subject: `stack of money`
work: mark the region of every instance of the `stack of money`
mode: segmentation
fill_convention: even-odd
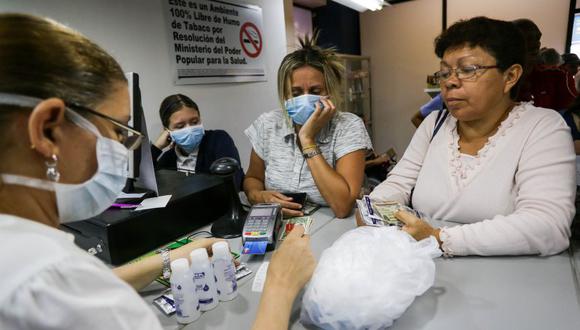
[[[411,209],[398,203],[399,202],[393,201],[374,202],[365,194],[361,199],[356,201],[362,220],[366,225],[373,226],[395,226],[402,227],[404,224],[395,217],[395,213],[400,210]]]
[[[402,206],[401,204],[394,202],[382,202],[380,203],[373,203],[374,210],[381,216],[385,225],[392,226],[402,226],[402,222],[395,217],[395,213],[400,210],[401,210]]]
[[[284,240],[288,233],[293,229],[295,225],[299,224],[304,226],[305,230],[305,233],[309,233],[309,231],[312,221],[312,217],[308,216],[303,216],[301,217],[296,217],[285,219],[283,220],[282,225],[281,231],[279,237],[280,240]]]

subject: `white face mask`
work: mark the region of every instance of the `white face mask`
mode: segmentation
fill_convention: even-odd
[[[59,217],[61,223],[83,220],[97,215],[103,212],[113,203],[124,187],[127,179],[128,149],[119,142],[102,136],[96,127],[89,121],[71,110],[67,109],[66,115],[75,124],[92,132],[97,137],[96,150],[96,155],[98,166],[96,173],[88,181],[78,184],[68,184],[48,181],[41,179],[9,174],[0,174],[0,179],[5,183],[26,186],[55,192]],[[35,107],[41,100],[29,97],[11,94],[0,94],[0,104],[28,107]]]

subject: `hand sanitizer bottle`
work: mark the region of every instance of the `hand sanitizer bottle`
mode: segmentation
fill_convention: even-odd
[[[207,252],[205,248],[199,248],[194,250],[190,253],[191,265],[191,271],[194,282],[196,286],[196,292],[199,299],[201,311],[208,311],[216,307],[219,302],[216,287],[216,280],[214,274]]]
[[[223,241],[212,244],[212,250],[213,254],[212,261],[214,271],[217,281],[217,290],[220,301],[230,301],[237,297],[238,292],[237,289],[237,281],[235,275],[235,268],[229,248],[228,243]]]
[[[171,262],[171,266],[172,274],[170,280],[172,292],[175,304],[177,322],[181,324],[188,324],[198,319],[201,316],[199,300],[195,292],[195,284],[193,283],[188,260],[184,258],[180,258]]]

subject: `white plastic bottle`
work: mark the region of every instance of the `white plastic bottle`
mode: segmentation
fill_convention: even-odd
[[[178,323],[185,324],[191,323],[199,318],[201,314],[199,300],[195,291],[195,285],[192,280],[188,259],[180,258],[171,262],[171,266],[172,274],[170,279],[171,287],[176,309],[176,318]]]
[[[229,247],[227,242],[217,242],[212,245],[212,250],[213,254],[212,259],[212,263],[217,283],[217,290],[220,301],[230,301],[237,297],[238,293],[237,286],[237,282],[235,274],[235,267],[230,252]]]
[[[216,307],[219,302],[216,287],[216,282],[213,270],[207,252],[205,248],[199,248],[194,250],[190,253],[191,265],[191,271],[196,287],[196,292],[199,299],[200,307],[201,311],[208,311]]]

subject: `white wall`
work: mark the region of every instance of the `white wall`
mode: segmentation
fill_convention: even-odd
[[[244,167],[247,168],[251,146],[242,131],[261,113],[278,107],[276,84],[276,72],[281,60],[286,53],[283,0],[244,0],[239,2],[256,4],[263,8],[263,23],[264,53],[267,81],[255,83],[196,85],[177,86],[173,83],[172,60],[170,56],[167,30],[161,0],[25,0],[2,0],[1,12],[21,12],[51,17],[81,32],[100,45],[115,57],[126,71],[133,71],[139,73],[144,107],[151,139],[155,139],[161,130],[161,124],[158,114],[159,105],[165,96],[176,93],[182,93],[188,95],[199,105],[203,122],[206,129],[219,128],[228,131],[236,142]]]
[[[426,84],[426,76],[438,69],[438,60],[433,52],[433,40],[441,32],[442,16],[442,0],[416,0],[387,7],[379,12],[366,12],[360,15],[362,55],[371,56],[372,70],[373,114],[375,147],[379,152],[393,145],[400,155],[404,151],[415,130],[410,121],[411,116],[430,98],[422,92]],[[543,33],[542,45],[555,48],[562,53],[565,48],[569,4],[569,0],[488,0],[482,1],[448,0],[448,26],[459,19],[483,15],[498,19],[511,20],[519,18],[529,18],[536,22]]]
[[[433,40],[441,31],[441,0],[417,0],[386,7],[377,13],[369,11],[362,13],[360,18],[362,55],[371,57],[371,78],[374,136],[374,147],[377,152],[384,152],[390,147],[394,147],[398,154],[402,155],[414,131],[414,127],[410,121],[411,116],[418,110],[419,106],[430,99],[423,91],[425,87],[427,74],[437,71],[439,62],[433,52]]]
[[[520,18],[528,18],[535,22],[542,32],[542,37],[541,42],[543,46],[556,49],[559,53],[563,53],[565,48],[570,0],[492,0],[480,1],[448,0],[448,16],[447,20],[449,25],[458,20],[478,16],[487,16],[491,18],[506,20],[512,20]]]

